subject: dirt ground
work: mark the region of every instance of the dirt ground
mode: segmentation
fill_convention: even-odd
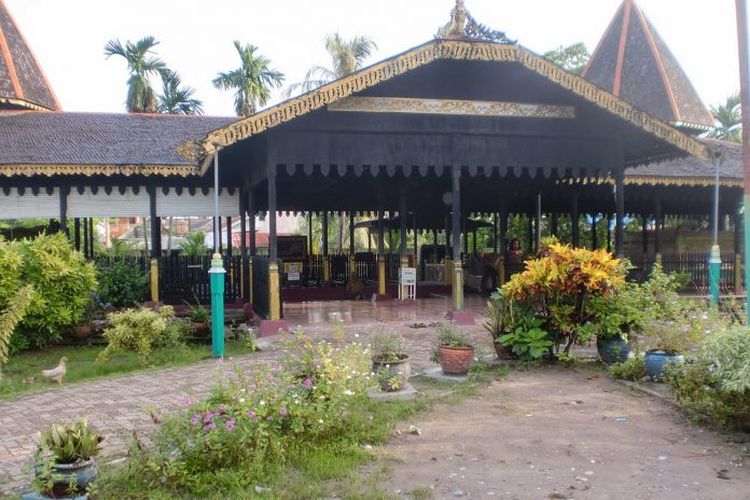
[[[469,497],[516,499],[750,499],[750,438],[723,435],[691,425],[669,404],[655,398],[634,392],[598,372],[548,367],[523,372],[515,371],[503,379],[495,380],[481,390],[481,395],[454,405],[442,405],[422,417],[402,424],[402,434],[385,447],[383,455],[396,457],[384,485],[387,491],[398,496],[440,498]],[[410,424],[422,430],[419,436],[408,433]]]

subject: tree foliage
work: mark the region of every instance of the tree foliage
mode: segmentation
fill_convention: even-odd
[[[547,59],[563,67],[563,68],[576,74],[581,74],[583,70],[588,63],[591,56],[584,43],[580,42],[567,46],[562,46],[544,53],[543,56]]]
[[[158,97],[158,112],[169,114],[198,115],[203,115],[202,101],[194,97],[195,89],[188,86],[183,86],[179,75],[173,70],[166,69],[162,73],[162,92]]]
[[[234,96],[235,110],[238,116],[249,116],[255,113],[259,107],[265,106],[271,97],[271,89],[280,86],[284,79],[283,73],[270,67],[271,61],[267,58],[257,53],[258,47],[250,44],[243,44],[235,40],[234,45],[241,60],[240,67],[230,71],[219,73],[213,81],[214,86],[221,90],[235,90]]]
[[[155,113],[159,110],[156,94],[149,79],[150,76],[166,71],[166,64],[156,56],[153,49],[159,43],[153,36],[147,36],[134,43],[127,40],[124,45],[118,39],[110,40],[105,46],[104,52],[108,58],[115,55],[125,59],[130,73],[127,84],[128,90],[126,101],[126,110],[131,113]]]
[[[739,92],[727,97],[726,103],[716,106],[711,106],[711,112],[718,125],[709,135],[710,137],[738,143],[742,142],[742,127],[741,100]]]

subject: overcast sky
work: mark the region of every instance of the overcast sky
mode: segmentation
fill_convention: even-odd
[[[343,36],[367,35],[379,45],[369,63],[373,63],[430,40],[439,26],[447,21],[455,0],[18,0],[4,0],[36,54],[65,111],[124,111],[126,67],[123,59],[104,59],[103,48],[108,39],[134,40],[150,34],[159,39],[158,54],[173,69],[180,73],[185,83],[195,87],[208,115],[233,115],[232,92],[219,92],[210,83],[217,72],[236,68],[240,61],[231,42],[235,39],[257,45],[261,53],[271,59],[272,66],[286,74],[286,83],[301,81],[310,65],[329,65],[322,43],[327,33],[340,32]],[[718,104],[739,88],[734,0],[638,0],[640,6],[673,51],[707,105]],[[505,32],[521,44],[537,52],[583,41],[592,52],[622,0],[466,0],[467,8],[480,23]]]

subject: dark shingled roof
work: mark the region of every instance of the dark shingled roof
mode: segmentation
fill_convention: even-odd
[[[210,131],[233,122],[237,118],[174,115],[88,113],[70,113],[22,111],[0,113],[0,174],[14,165],[48,165],[63,166],[53,173],[66,173],[64,166],[100,165],[115,166],[162,165],[195,167],[197,158],[179,146],[189,141],[202,139]]]
[[[61,109],[55,95],[34,55],[14,21],[4,3],[0,0],[0,109],[18,109],[53,110],[57,111]]]
[[[589,81],[611,92],[652,115],[681,127],[704,129],[714,127],[714,119],[701,100],[687,76],[666,44],[634,0],[624,0],[601,40],[583,74]]]
[[[646,184],[704,185],[709,185],[713,183],[715,175],[715,166],[711,163],[692,156],[630,168],[626,169],[626,179],[633,183]],[[722,184],[741,187],[743,176],[742,145],[735,143],[713,139],[698,139],[703,142],[713,151],[722,154],[720,176]]]

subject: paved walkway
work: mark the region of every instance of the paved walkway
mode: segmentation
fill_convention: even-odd
[[[196,398],[206,394],[215,384],[218,377],[234,363],[249,371],[263,363],[276,363],[281,355],[278,337],[262,339],[263,351],[224,362],[223,368],[215,361],[208,361],[184,367],[161,370],[73,384],[57,389],[0,402],[0,494],[28,484],[29,476],[22,467],[34,451],[37,431],[44,429],[54,422],[69,421],[87,415],[91,424],[105,436],[102,453],[104,457],[122,454],[134,430],[146,438],[155,427],[145,409],[153,408],[157,411],[178,407],[188,398]],[[382,303],[376,306],[369,302],[335,302],[312,304],[295,304],[286,311],[292,325],[302,324],[307,331],[317,339],[330,336],[330,314],[335,313],[344,320],[349,336],[359,335],[359,341],[366,341],[367,337],[385,326],[400,330],[410,343],[414,370],[419,370],[430,365],[429,354],[434,337],[434,328],[422,328],[424,322],[428,323],[443,317],[447,304],[444,299],[420,300],[416,306],[398,306],[392,303]],[[470,329],[478,340],[491,347],[479,325]],[[471,307],[478,309],[481,303],[478,297],[470,301]]]

